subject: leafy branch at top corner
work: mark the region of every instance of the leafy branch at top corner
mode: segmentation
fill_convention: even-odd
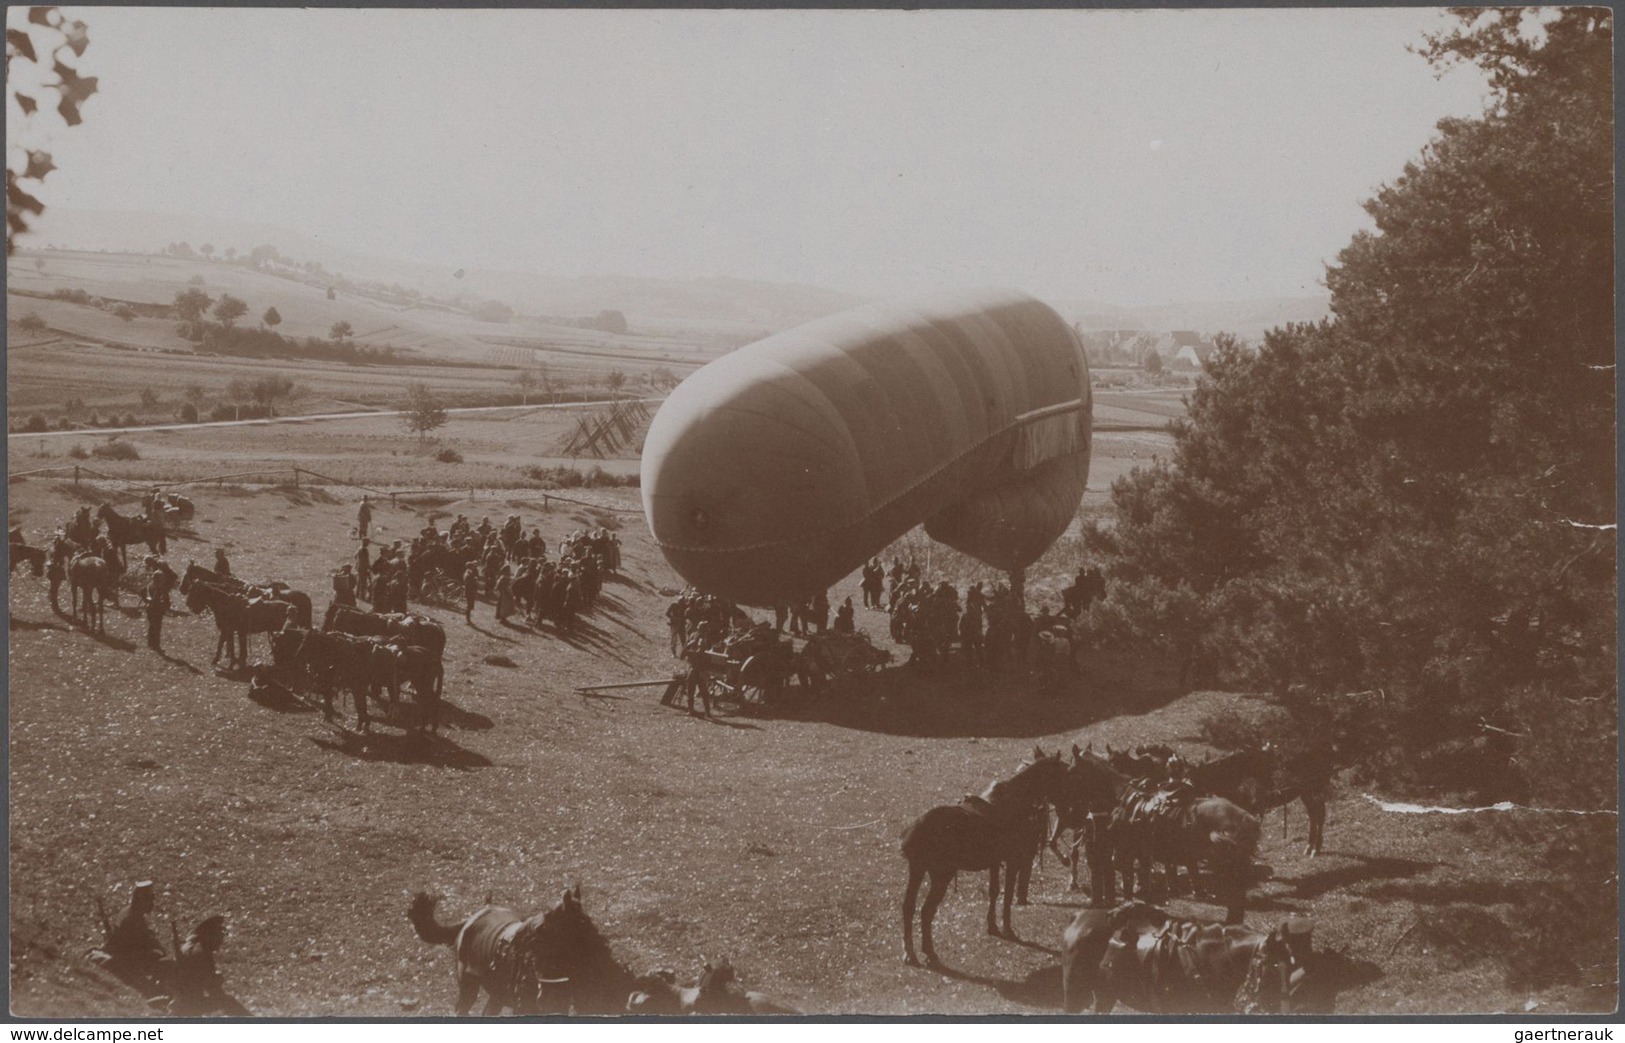
[[[30,7],[24,22],[6,28],[6,80],[12,85],[12,94],[23,117],[32,117],[39,109],[39,94],[48,91],[57,93],[56,111],[70,128],[82,122],[81,106],[98,91],[98,77],[84,75],[68,60],[82,57],[89,44],[88,26],[82,21],[66,17],[56,6]],[[41,182],[56,167],[49,152],[25,147],[27,162],[22,171],[7,167],[7,255],[15,251],[15,236],[28,230],[28,214],[42,214],[45,204],[22,188],[22,180]],[[55,80],[14,75],[14,61],[30,62],[42,74],[48,63]]]

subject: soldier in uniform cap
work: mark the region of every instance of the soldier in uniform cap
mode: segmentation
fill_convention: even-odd
[[[156,973],[159,961],[167,955],[146,920],[155,905],[155,887],[153,881],[140,881],[134,885],[129,903],[109,931],[105,947],[110,959],[110,968],[149,976]]]
[[[357,534],[364,542],[368,538],[370,523],[372,515],[372,510],[368,496],[364,494],[358,510]]]
[[[170,594],[176,583],[175,573],[161,559],[149,554],[144,561],[149,571],[146,589],[147,643],[149,648],[161,651],[161,631],[164,618],[170,608]]]

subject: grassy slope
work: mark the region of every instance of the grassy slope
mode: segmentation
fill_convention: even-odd
[[[833,1013],[1054,1013],[1058,999],[1053,947],[1079,900],[1048,860],[1016,925],[1031,946],[986,937],[977,877],[963,877],[939,915],[939,947],[956,977],[902,967],[896,919],[903,874],[896,838],[912,817],[1008,771],[1035,743],[1174,741],[1193,752],[1202,717],[1220,708],[1255,705],[1243,695],[1174,692],[1166,662],[1128,655],[1092,662],[1081,681],[1050,688],[1031,679],[970,674],[920,679],[910,671],[788,717],[704,722],[661,708],[648,688],[581,698],[573,686],[665,674],[663,596],[679,583],[650,545],[638,516],[522,510],[550,539],[599,518],[622,518],[628,580],[610,585],[603,606],[570,638],[497,627],[482,605],[471,628],[454,612],[432,609],[449,631],[447,691],[454,726],[427,752],[401,742],[396,728],[363,747],[307,711],[260,706],[207,668],[215,630],[207,620],[174,616],[166,629],[167,662],[142,648],[140,619],[114,612],[105,640],[74,631],[47,606],[41,581],[19,577],[12,591],[10,770],[15,1013],[83,1017],[129,1002],[81,969],[76,956],[96,940],[93,897],[146,876],[163,882],[160,912],[187,922],[218,910],[233,920],[222,967],[232,991],[257,1011],[290,1016],[448,1014],[453,993],[451,956],[416,941],[402,916],[408,894],[422,887],[446,893],[444,916],[463,915],[488,897],[529,909],[548,903],[573,879],[624,960],[692,971],[704,957],[729,954],[747,981],[811,1011]],[[1263,924],[1293,911],[1317,917],[1319,940],[1385,973],[1343,994],[1343,1012],[1520,1010],[1533,995],[1541,1013],[1612,1005],[1614,988],[1510,989],[1497,947],[1473,944],[1472,924],[1510,915],[1557,870],[1534,843],[1511,844],[1486,815],[1443,820],[1386,814],[1346,787],[1332,805],[1326,856],[1302,858],[1303,814],[1269,821],[1261,857],[1274,868],[1249,918]],[[312,492],[199,490],[195,533],[173,541],[176,563],[226,546],[238,571],[324,592],[326,572],[347,555],[355,504]],[[60,483],[26,482],[12,486],[11,517],[35,540],[76,505],[109,495]],[[1065,542],[1035,572],[1034,591],[1053,591],[1075,562],[1076,548]],[[417,529],[429,510],[384,509],[374,522],[395,537]],[[435,508],[501,518],[508,505],[485,501]],[[632,508],[634,493],[582,493],[584,500]],[[1576,980],[1613,983],[1615,969],[1590,967]],[[883,616],[860,610],[860,626],[883,634]]]

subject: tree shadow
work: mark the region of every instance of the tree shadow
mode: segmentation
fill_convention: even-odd
[[[517,644],[519,643],[515,638],[488,630],[469,620],[468,625],[475,631],[484,636],[511,644]]]
[[[118,651],[131,652],[136,649],[136,645],[130,641],[112,636],[104,632],[93,632],[87,631],[88,635],[100,644]]]
[[[1436,867],[1441,863],[1402,858],[1366,856],[1340,852],[1326,852],[1321,857],[1332,856],[1352,860],[1354,864],[1304,874],[1298,877],[1276,877],[1275,882],[1286,885],[1292,897],[1312,899],[1331,891],[1368,880],[1402,878],[1408,878]]]
[[[1085,676],[1063,681],[1058,689],[1052,680],[1015,670],[923,668],[903,665],[837,680],[813,690],[791,685],[777,704],[764,709],[762,716],[821,722],[854,730],[914,738],[1034,738],[1077,730],[1125,712],[1117,699],[1100,694]]]
[[[1379,883],[1358,892],[1365,897],[1388,899],[1396,898],[1434,905],[1457,903],[1487,905],[1528,902],[1539,889],[1530,881],[1475,878],[1437,882],[1414,881]]]
[[[415,732],[400,734],[373,732],[363,735],[347,729],[338,729],[336,739],[313,736],[309,740],[321,748],[340,753],[361,761],[394,763],[406,765],[417,764],[467,771],[492,766],[493,762],[482,754],[464,748],[442,736]]]

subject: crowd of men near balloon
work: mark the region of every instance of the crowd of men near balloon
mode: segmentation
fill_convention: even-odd
[[[1046,670],[1077,672],[1081,614],[1105,592],[1104,578],[1097,568],[1080,568],[1072,584],[1063,590],[1061,605],[1042,605],[1036,615],[1029,612],[1007,584],[970,583],[963,594],[950,582],[925,580],[919,562],[895,557],[889,570],[874,558],[863,567],[860,588],[865,608],[888,613],[890,638],[910,649],[909,663],[925,669],[937,668],[955,651],[965,665],[995,669],[1037,666]],[[681,659],[696,651],[724,652],[744,634],[761,634],[768,629],[724,600],[688,587],[667,608],[671,654]],[[822,590],[804,602],[775,608],[772,632],[806,638],[828,632],[850,634],[857,630],[852,598],[845,598],[831,623],[829,597]]]
[[[476,527],[460,514],[444,532],[429,523],[406,545],[399,539],[374,551],[369,537],[370,509],[365,498],[356,529],[361,543],[353,558],[333,576],[334,606],[356,607],[359,598],[369,602],[374,612],[406,613],[409,600],[437,594],[448,600],[462,600],[467,621],[481,597],[493,602],[496,621],[504,624],[514,614],[535,627],[546,621],[564,629],[571,626],[579,613],[593,608],[601,590],[604,574],[619,571],[622,553],[618,536],[602,528],[572,531],[559,545],[557,562],[549,559],[547,543],[536,527],[526,536],[519,515],[510,515],[499,530],[486,516]]]

